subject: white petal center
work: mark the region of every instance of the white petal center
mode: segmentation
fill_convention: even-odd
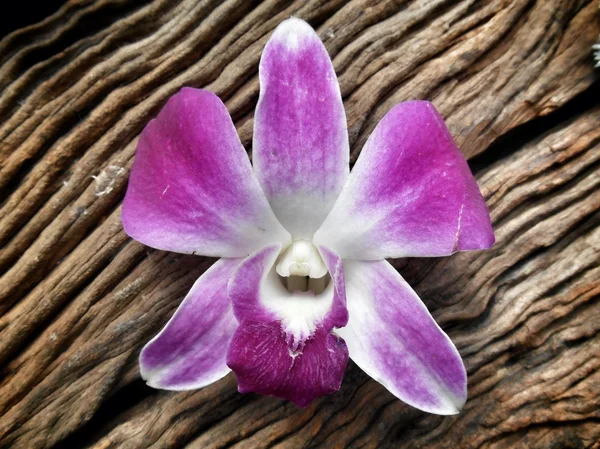
[[[283,277],[298,276],[316,279],[324,277],[327,273],[327,269],[316,247],[309,240],[296,240],[286,249],[282,253],[276,266],[276,270],[279,275]]]

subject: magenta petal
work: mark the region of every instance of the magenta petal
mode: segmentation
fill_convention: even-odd
[[[331,284],[333,299],[332,307],[324,322],[324,326],[329,329],[334,328],[338,328],[346,326],[349,320],[349,316],[346,303],[345,280],[342,259],[333,251],[325,247],[320,246],[319,250],[323,260],[332,279]]]
[[[226,353],[237,324],[227,292],[227,283],[241,259],[220,259],[198,279],[171,319],[159,334],[150,341],[143,349],[140,356],[140,368],[142,376],[151,387],[172,390],[184,390],[201,388],[225,376],[230,370],[226,363]]]
[[[445,256],[457,251],[489,248],[495,241],[487,207],[467,163],[454,142],[442,118],[430,102],[412,101],[395,106],[379,123],[368,140],[333,210],[315,236],[315,240],[335,250],[344,258],[371,260],[412,256]]]
[[[348,350],[343,340],[322,328],[318,328],[310,339],[306,341],[300,352],[291,352],[282,333],[279,323],[275,322],[253,322],[242,323],[235,333],[230,347],[227,361],[232,370],[237,374],[238,388],[241,393],[254,392],[289,400],[302,407],[306,406],[316,398],[336,392],[340,389],[348,357]]]
[[[460,356],[452,342],[436,323],[418,296],[394,268],[386,261],[369,262],[355,261],[345,261],[346,287],[350,320],[346,327],[337,331],[347,343],[352,360],[368,374],[383,385],[393,394],[405,402],[427,412],[445,415],[458,413],[466,401],[466,372]]]
[[[276,215],[288,231],[296,238],[310,239],[330,210],[345,182],[349,169],[349,148],[345,114],[336,75],[328,53],[314,30],[305,22],[299,19],[291,18],[281,23],[276,29],[264,49],[259,67],[260,83],[260,95],[255,116],[253,155],[255,171]]]
[[[229,348],[227,363],[236,374],[240,392],[254,392],[271,395],[292,401],[301,406],[305,406],[317,397],[335,392],[340,388],[348,358],[348,352],[345,343],[332,332],[332,328],[345,325],[348,319],[345,303],[345,294],[341,261],[332,253],[321,250],[332,277],[330,284],[321,295],[309,296],[288,293],[274,274],[273,265],[279,253],[279,246],[271,246],[257,252],[242,262],[229,284],[229,291],[233,304],[235,314],[240,323]]]
[[[171,98],[156,118],[147,125],[140,138],[123,206],[122,219],[125,230],[133,238],[158,249],[211,256],[236,257],[245,256],[269,242],[278,241],[286,242],[290,237],[276,219],[253,173],[249,159],[241,143],[225,106],[215,94],[202,90],[185,88]]]

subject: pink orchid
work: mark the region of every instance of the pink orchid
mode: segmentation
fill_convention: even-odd
[[[412,101],[395,106],[377,125],[350,174],[347,126],[340,90],[331,59],[314,30],[305,22],[293,17],[279,25],[265,47],[260,64],[260,96],[255,114],[252,167],[224,104],[209,91],[187,88],[174,95],[141,135],[123,207],[123,224],[130,237],[157,249],[222,258],[199,278],[166,327],[142,349],[140,359],[141,375],[151,387],[172,390],[199,389],[234,371],[241,392],[256,392],[290,400],[301,406],[338,390],[349,358],[398,398],[422,410],[439,414],[456,414],[466,401],[466,372],[459,353],[416,294],[385,258],[446,256],[458,251],[489,248],[495,242],[487,207],[468,166],[438,112],[430,102]]]

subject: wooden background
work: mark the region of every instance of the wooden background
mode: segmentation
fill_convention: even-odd
[[[351,1],[72,0],[42,21],[14,32],[0,41],[0,448],[409,448],[599,448],[600,430],[600,188],[600,90],[590,48],[600,34],[598,3],[590,0],[477,0]],[[462,414],[450,418],[428,415],[404,405],[351,363],[341,392],[301,409],[278,399],[238,394],[232,375],[201,391],[180,394],[151,390],[139,379],[137,357],[141,346],[163,326],[192,284],[213,260],[154,251],[127,238],[120,224],[120,209],[139,132],[170,96],[184,85],[214,90],[227,104],[247,149],[251,151],[252,116],[258,93],[257,67],[261,50],[274,26],[291,15],[306,19],[317,29],[333,59],[347,110],[353,162],[374,125],[394,104],[407,99],[431,99],[441,111],[473,169],[490,208],[498,241],[491,251],[459,254],[446,259],[412,259],[394,263],[420,294],[462,353],[469,373],[469,399]]]

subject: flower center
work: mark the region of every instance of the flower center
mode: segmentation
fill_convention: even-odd
[[[296,240],[280,254],[276,267],[276,271],[279,276],[281,281],[288,291],[292,293],[297,291],[304,292],[310,291],[315,294],[322,293],[327,285],[330,277],[326,267],[317,249],[310,241],[304,240]]]

